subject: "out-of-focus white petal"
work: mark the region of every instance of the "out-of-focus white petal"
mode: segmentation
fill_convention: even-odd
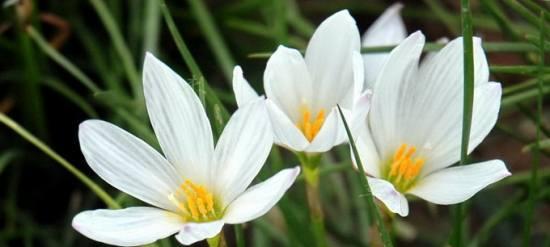
[[[494,126],[497,120],[500,107],[501,93],[502,92],[500,83],[492,82],[482,84],[475,88],[470,138],[469,147],[469,152],[473,151],[483,140],[489,133]],[[430,155],[430,164],[426,166],[422,174],[427,174],[431,172],[451,165],[460,159],[461,134],[462,119],[458,118],[453,120],[454,125],[449,123],[442,131],[446,131],[449,135],[444,137],[439,145],[433,151]],[[460,108],[455,110],[462,112]],[[462,106],[456,106],[461,108]]]
[[[242,70],[240,66],[235,66],[233,72],[233,78],[232,85],[236,100],[238,106],[241,107],[247,103],[253,101],[259,97],[255,90],[251,87],[248,81],[244,78]]]
[[[414,84],[418,82],[414,80],[417,72],[418,63],[424,43],[424,36],[419,30],[407,38],[390,53],[390,57],[382,70],[378,80],[381,82],[374,85],[371,109],[369,116],[369,121],[371,133],[379,152],[379,156],[384,157],[390,155],[404,142],[408,141],[406,138],[413,134],[409,130],[414,128],[411,123],[406,121],[408,114],[410,114],[411,101],[415,100],[415,96],[411,90]]]
[[[408,203],[404,195],[397,191],[391,183],[385,180],[371,177],[368,177],[369,186],[374,196],[382,202],[391,212],[396,213],[403,217],[407,216],[409,212],[409,208]]]
[[[313,94],[315,101],[313,105],[314,108],[331,108],[342,101],[350,89],[354,88],[353,57],[354,52],[360,52],[360,36],[355,22],[347,10],[342,10],[332,15],[321,23],[314,33],[307,47],[305,55],[306,64],[311,76],[312,82],[314,83]]]
[[[266,102],[267,107],[273,130],[274,138],[275,143],[295,151],[304,151],[309,144],[308,140],[305,137],[302,133],[291,120],[272,100],[268,98]]]
[[[79,128],[79,139],[82,152],[87,162],[94,171],[105,181],[120,190],[140,200],[152,205],[169,210],[176,209],[167,197],[179,184],[179,177],[175,167],[163,158],[158,152],[141,140],[127,132],[109,123],[99,120],[89,120],[82,123]]]
[[[304,60],[299,51],[282,46],[279,46],[276,51],[272,54],[267,63],[264,75],[264,87],[267,98],[271,99],[294,123],[299,119],[300,107],[307,105],[311,105],[312,93],[312,83]]]
[[[284,169],[265,181],[258,184],[248,189],[231,203],[226,210],[223,220],[227,223],[234,224],[244,223],[262,216],[270,210],[281,198],[294,182],[300,172],[300,167],[296,167],[294,168]]]
[[[167,159],[177,167],[180,176],[193,179],[197,183],[204,184],[208,179],[209,164],[214,150],[212,132],[209,122],[203,107],[197,96],[189,85],[171,69],[148,52],[145,58],[143,76],[145,99],[149,116],[159,142]]]
[[[407,34],[405,25],[400,15],[400,12],[403,7],[402,3],[395,3],[384,11],[384,12],[369,28],[362,37],[362,47],[375,46],[396,45],[406,38]],[[381,69],[389,57],[388,54],[381,53],[377,54],[367,54],[363,55],[365,72],[365,87],[372,89],[375,81]]]
[[[182,228],[180,232],[176,235],[176,239],[183,245],[190,245],[197,242],[213,237],[220,233],[224,224],[222,221],[211,221],[213,222],[195,223],[186,223]]]
[[[215,185],[216,194],[220,195],[224,207],[247,188],[260,170],[267,158],[273,144],[273,137],[270,123],[265,104],[265,100],[261,98],[256,99],[237,110],[233,115],[226,126],[219,140],[215,150],[212,175],[213,181]]]
[[[500,160],[492,160],[484,162],[468,165],[459,166],[443,169],[420,179],[416,185],[407,192],[422,198],[433,203],[446,205],[460,203],[467,200],[479,191],[487,186],[504,178],[512,174],[507,169],[504,163]]]
[[[150,244],[157,240],[165,238],[179,231],[184,223],[179,216],[170,212],[150,207],[131,207],[125,209],[111,210],[99,209],[101,210],[85,211],[80,213],[73,218],[72,224],[73,228],[90,239],[111,245],[124,246],[133,246]]]

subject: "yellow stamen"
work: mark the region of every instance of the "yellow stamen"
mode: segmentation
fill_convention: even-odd
[[[416,179],[420,172],[425,162],[425,158],[419,157],[413,158],[417,150],[414,146],[405,144],[401,144],[395,152],[392,157],[392,159],[389,164],[389,168],[387,171],[387,179],[394,184],[395,187],[400,191],[406,191],[413,183]]]
[[[312,113],[308,107],[305,106],[301,108],[301,118],[297,124],[297,126],[305,136],[307,140],[311,142],[319,132],[325,120],[325,110],[323,109],[319,110],[315,116],[315,119],[311,119]]]
[[[197,221],[197,222],[213,220],[217,217],[215,208],[215,204],[213,196],[205,187],[196,184],[189,180],[185,180],[174,193],[169,194],[169,199],[180,211],[180,215],[187,221]]]

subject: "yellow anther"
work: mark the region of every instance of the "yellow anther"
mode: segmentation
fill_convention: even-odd
[[[205,187],[195,184],[189,180],[185,180],[174,193],[169,194],[169,199],[180,211],[181,215],[185,220],[196,221],[208,221],[216,218],[215,203],[213,196]]]
[[[314,119],[311,118],[312,114],[308,107],[305,106],[301,108],[301,118],[297,124],[296,124],[308,141],[312,141],[317,134],[320,130],[324,122],[325,118],[325,113],[324,109],[319,110]]]
[[[392,159],[389,164],[389,170],[387,170],[387,179],[394,184],[394,185],[398,190],[403,191],[409,188],[412,184],[420,172],[425,162],[425,161],[422,157],[418,157],[414,158],[416,151],[416,147],[409,145],[405,144],[401,144],[392,156],[391,155]]]

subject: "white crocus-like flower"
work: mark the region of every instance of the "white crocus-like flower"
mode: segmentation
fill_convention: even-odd
[[[424,36],[420,31],[411,35],[392,51],[374,86],[370,112],[366,124],[356,133],[358,137],[356,141],[361,160],[368,175],[373,194],[387,206],[390,210],[403,216],[408,215],[409,207],[404,194],[411,194],[436,204],[448,205],[463,202],[488,185],[510,175],[504,163],[500,160],[494,160],[467,165],[447,168],[460,159],[463,107],[463,59],[462,38],[458,38],[450,42],[440,51],[427,57],[419,66],[419,61],[424,44]],[[500,106],[501,86],[498,82],[489,82],[489,71],[487,61],[479,38],[474,38],[475,88],[472,125],[468,152],[472,151],[488,134],[496,122]]]
[[[397,45],[407,37],[407,33],[406,28],[400,14],[400,12],[403,7],[402,3],[395,3],[384,11],[380,17],[373,23],[363,35],[362,40],[362,47],[377,46]],[[379,73],[382,69],[389,57],[389,53],[373,53],[369,54],[363,54],[365,78],[365,88],[372,89],[375,81]]]
[[[270,116],[276,143],[295,151],[314,153],[328,151],[334,146],[342,143],[347,140],[342,122],[337,111],[336,105],[341,105],[345,115],[350,119],[355,116],[354,109],[364,109],[368,107],[370,92],[361,93],[364,75],[362,58],[360,54],[360,36],[355,22],[346,9],[334,14],[321,23],[311,38],[303,57],[298,50],[280,46],[268,60],[264,74],[264,87],[267,98],[268,115]],[[238,105],[242,106],[258,96],[242,75],[242,70],[237,66],[234,71],[233,86]]]
[[[86,121],[80,125],[79,136],[82,151],[89,165],[103,179],[116,188],[152,206],[148,207],[133,207],[117,210],[97,210],[80,212],[73,220],[73,227],[82,234],[94,240],[110,244],[124,246],[144,245],[177,233],[176,240],[186,245],[217,235],[225,224],[239,224],[260,217],[273,207],[293,183],[300,171],[299,167],[283,170],[267,180],[247,189],[267,158],[273,143],[269,120],[265,118],[265,102],[259,99],[236,111],[229,121],[215,148],[210,124],[199,100],[189,85],[171,69],[148,53],[145,59],[143,77],[146,103],[150,119],[165,157],[141,140],[112,124],[98,120]]]

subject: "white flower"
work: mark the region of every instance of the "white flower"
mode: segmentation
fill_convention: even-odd
[[[143,77],[146,103],[150,119],[165,157],[141,140],[112,124],[98,120],[86,121],[80,125],[79,136],[82,151],[89,165],[103,179],[116,188],[154,207],[134,207],[118,210],[97,210],[80,212],[73,220],[73,226],[77,231],[94,240],[110,244],[124,246],[144,245],[177,233],[176,240],[186,245],[214,236],[219,233],[225,223],[236,224],[249,221],[261,216],[274,206],[292,184],[299,173],[299,167],[283,170],[267,180],[247,189],[267,158],[273,143],[268,120],[264,117],[265,105],[263,99],[253,102],[235,112],[228,123],[215,148],[210,125],[205,112],[197,96],[185,81],[151,54],[146,54]]]
[[[321,23],[313,35],[303,58],[298,50],[280,46],[268,60],[264,74],[264,87],[267,98],[268,111],[274,131],[275,143],[295,151],[314,152],[324,152],[347,140],[342,122],[337,111],[336,104],[340,105],[347,116],[358,115],[352,110],[366,108],[359,105],[369,103],[369,92],[361,94],[364,76],[362,59],[360,53],[360,36],[354,20],[346,9],[334,14]],[[234,78],[233,85],[238,105],[242,106],[251,100],[257,98],[257,94],[249,85],[242,75],[241,69],[237,66],[234,71]]]
[[[371,110],[366,124],[358,133],[357,145],[361,160],[368,175],[373,194],[393,212],[406,216],[409,210],[407,201],[403,194],[412,194],[433,203],[446,205],[463,202],[488,185],[510,175],[502,160],[494,160],[468,165],[447,168],[460,159],[463,103],[463,60],[462,37],[452,41],[436,54],[430,56],[419,65],[419,61],[424,43],[424,36],[420,31],[411,35],[392,51],[374,86]],[[475,88],[472,125],[469,146],[469,153],[486,137],[496,122],[500,105],[501,87],[498,82],[489,82],[489,69],[479,38],[474,38]]]
[[[395,3],[384,11],[382,15],[373,23],[363,35],[362,40],[362,47],[396,45],[398,44],[407,37],[407,33],[406,28],[400,15],[400,12],[403,7],[402,3]],[[389,57],[389,53],[372,53],[370,54],[363,54],[365,78],[365,88],[372,89],[375,81],[379,73]]]

